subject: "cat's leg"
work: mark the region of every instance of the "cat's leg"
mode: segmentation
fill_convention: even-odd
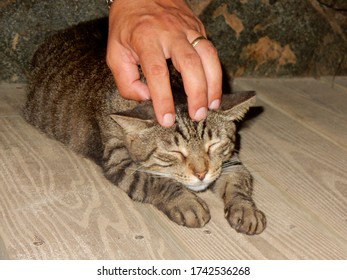
[[[125,147],[121,145],[116,145],[109,151],[104,153],[103,167],[105,175],[108,179],[127,193],[131,199],[146,203],[151,203],[164,213],[173,221],[180,225],[191,227],[203,227],[210,219],[210,215],[209,210],[205,202],[194,193],[189,190],[184,186],[169,178],[160,177],[143,172],[139,168],[130,158]]]
[[[171,179],[147,177],[146,179],[151,182],[142,184],[148,188],[147,196],[144,202],[150,202],[163,212],[173,221],[180,225],[197,228],[198,227],[203,227],[210,219],[210,213],[206,203],[194,193],[186,188],[186,187]],[[137,199],[142,198],[141,195]]]
[[[251,174],[249,172],[242,164],[236,156],[234,156],[229,166],[224,169],[220,178],[215,183],[213,190],[223,198],[225,206],[224,210],[225,216],[229,223],[236,231],[250,235],[259,234],[266,228],[266,217],[262,211],[258,210],[252,198],[253,183]]]

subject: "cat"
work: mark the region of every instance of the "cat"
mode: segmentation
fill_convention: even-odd
[[[175,124],[169,128],[162,127],[156,122],[154,112],[150,101],[140,102],[123,99],[119,94],[112,75],[106,64],[107,20],[103,19],[77,25],[54,35],[43,43],[34,54],[28,76],[27,99],[23,109],[25,120],[78,153],[91,158],[102,167],[106,177],[117,186],[123,190],[135,201],[152,204],[179,225],[190,227],[202,227],[211,219],[208,206],[196,193],[210,188],[224,200],[225,217],[231,226],[238,232],[250,235],[262,233],[266,226],[266,216],[256,206],[252,198],[252,177],[248,170],[242,165],[235,150],[236,132],[235,122],[242,119],[255,99],[255,92],[242,92],[223,95],[221,107],[218,111],[209,111],[206,119],[198,122],[192,121],[188,115],[185,96],[179,74],[171,69],[172,88],[174,93],[177,115]]]

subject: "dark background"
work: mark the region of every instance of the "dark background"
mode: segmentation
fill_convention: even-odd
[[[233,76],[256,76],[260,77],[269,76],[300,76],[347,75],[347,0],[341,0],[207,0],[190,0],[189,3],[205,24],[209,37],[218,49],[220,57],[225,69]],[[0,81],[21,82],[25,81],[25,70],[35,49],[47,36],[67,27],[91,19],[107,16],[108,8],[103,0],[60,0],[50,1],[28,0],[0,0]]]

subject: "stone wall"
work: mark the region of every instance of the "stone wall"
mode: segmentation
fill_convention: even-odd
[[[224,67],[232,76],[303,76],[338,75],[347,74],[347,1],[342,0],[196,0],[188,1],[205,24],[209,37],[218,49]],[[0,81],[25,81],[25,70],[32,55],[37,46],[48,36],[59,30],[75,24],[79,22],[106,16],[109,10],[103,0],[57,0],[53,1],[35,0],[1,0],[0,5]]]
[[[0,76],[0,80],[13,81],[23,81],[25,77],[24,73],[30,59],[37,46],[48,36],[57,31],[80,22],[108,15],[108,8],[103,0],[57,0],[53,1],[47,0],[0,0]]]
[[[236,76],[313,76],[343,74],[347,74],[347,60],[346,19],[346,15],[342,10],[347,11],[347,1],[335,1],[340,12],[319,3],[315,0],[293,0],[289,1],[283,0],[261,0],[256,1],[252,0],[229,1],[225,0],[212,0],[202,12],[200,16],[206,25],[210,38],[221,52],[222,60],[225,67],[230,73]],[[341,2],[339,6],[337,2]]]

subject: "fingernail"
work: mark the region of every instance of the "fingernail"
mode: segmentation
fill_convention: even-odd
[[[221,101],[219,100],[221,99],[216,99],[214,100],[210,103],[209,108],[211,110],[218,110],[220,106]]]
[[[151,97],[148,91],[143,91],[139,94],[141,95],[141,99],[144,100],[144,101],[152,99],[151,98]]]
[[[143,95],[143,101],[146,101],[151,100],[151,96],[149,95]]]
[[[198,109],[195,114],[194,119],[195,121],[199,121],[206,118],[207,114],[207,109],[204,107],[202,107]]]
[[[163,120],[162,125],[165,127],[169,127],[173,125],[175,121],[175,118],[173,114],[169,113],[168,113],[163,116]]]

